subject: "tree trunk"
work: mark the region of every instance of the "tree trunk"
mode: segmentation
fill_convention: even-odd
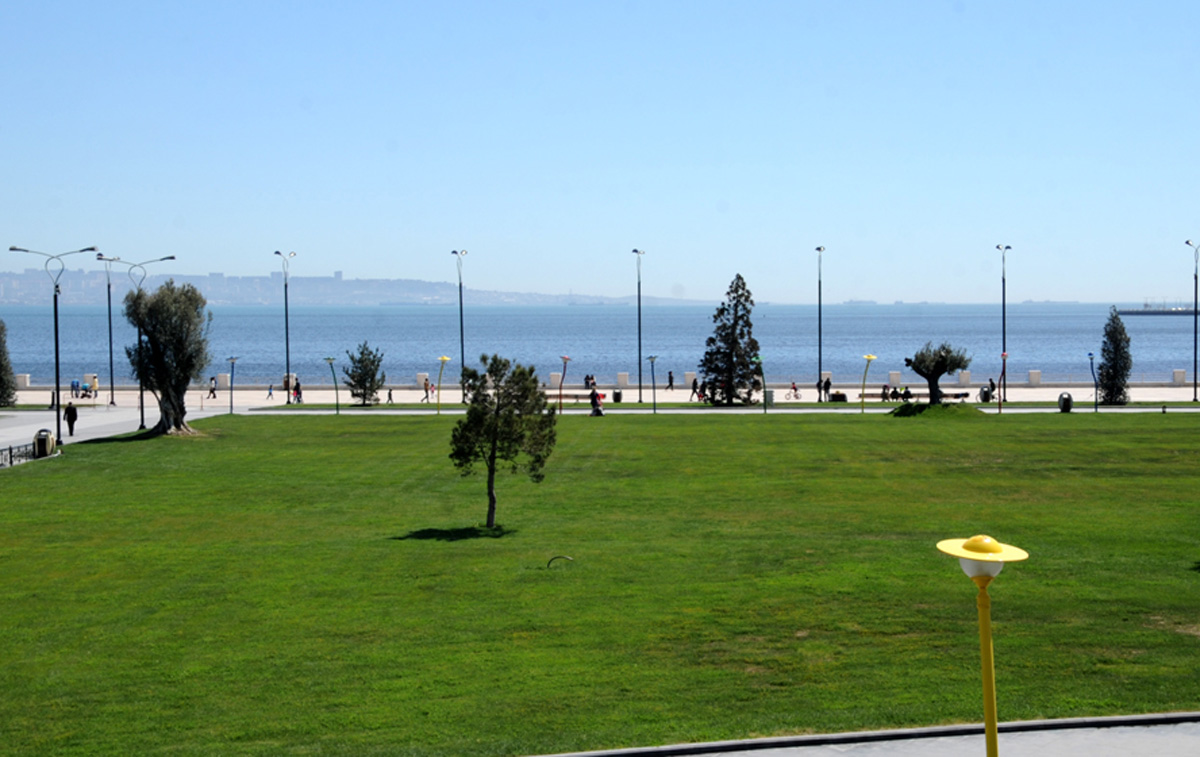
[[[941,394],[939,386],[939,377],[927,378],[929,394],[929,404],[932,405],[941,404]]]
[[[495,480],[497,449],[497,441],[493,438],[491,449],[487,461],[488,476],[487,474],[488,508],[486,526],[490,529],[495,527],[496,506],[497,502],[495,491]]]
[[[153,434],[191,434],[195,433],[185,421],[186,411],[185,400],[183,396],[174,397],[172,393],[164,393],[162,396],[155,395],[159,405],[160,413],[160,419],[152,430]]]

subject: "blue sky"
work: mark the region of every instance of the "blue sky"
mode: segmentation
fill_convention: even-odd
[[[1200,4],[1185,2],[494,2],[243,2],[17,2],[0,5],[5,54],[0,70],[1,243],[54,252],[96,244],[107,254],[137,261],[174,253],[178,272],[259,275],[280,269],[274,250],[297,251],[291,274],[455,280],[453,249],[468,249],[463,275],[469,288],[630,295],[636,286],[635,247],[643,249],[644,294],[717,300],[740,272],[759,302],[816,302],[816,245],[823,245],[824,300],[992,302],[1000,298],[1000,242],[1013,247],[1007,258],[1008,300],[1190,301],[1194,258],[1184,239],[1200,239],[1200,43]],[[32,256],[3,252],[0,270],[16,271],[39,264]]]

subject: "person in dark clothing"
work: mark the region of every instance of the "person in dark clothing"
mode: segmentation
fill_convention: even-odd
[[[673,371],[668,371],[668,379],[667,383],[666,390],[670,391],[674,391],[674,378]]]
[[[824,398],[826,402],[830,402],[831,386],[832,386],[830,378],[826,378],[823,384]]]
[[[71,401],[63,411],[63,418],[67,423],[70,437],[74,435],[75,424],[78,418],[78,411]]]

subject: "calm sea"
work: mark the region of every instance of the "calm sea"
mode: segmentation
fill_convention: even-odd
[[[568,385],[591,373],[602,383],[615,383],[618,372],[628,372],[635,383],[638,371],[637,310],[634,306],[490,306],[465,309],[465,344],[468,363],[476,364],[481,353],[495,353],[535,367],[544,378],[561,369],[561,355],[569,355]],[[843,304],[823,307],[822,363],[838,383],[861,379],[867,353],[875,354],[869,382],[883,383],[889,371],[904,370],[903,361],[928,341],[948,341],[969,351],[975,381],[1000,375],[1001,314],[999,305],[896,304],[889,305]],[[388,383],[412,384],[418,371],[436,376],[441,354],[452,357],[445,376],[456,376],[459,359],[459,323],[457,306],[413,306],[383,307],[293,307],[290,313],[291,366],[303,383],[330,385],[332,377],[324,357],[336,357],[339,381],[347,353],[363,341],[383,351]],[[1007,306],[1007,339],[1010,381],[1025,381],[1028,369],[1042,370],[1042,381],[1090,382],[1088,351],[1099,353],[1109,306],[1096,304],[1021,303]],[[251,384],[281,383],[285,361],[284,318],[279,307],[214,307],[210,343],[214,363],[204,375],[229,372],[227,357],[237,355],[236,382]],[[806,386],[817,380],[818,324],[816,305],[764,305],[754,308],[753,322],[769,383],[795,381]],[[682,385],[684,372],[696,369],[711,331],[714,306],[644,306],[642,318],[643,382],[650,382],[649,354],[659,355],[655,368],[660,386],[670,369]],[[1169,381],[1172,369],[1186,369],[1191,380],[1193,324],[1188,316],[1128,316],[1123,319],[1131,340],[1135,381]],[[59,315],[63,381],[95,372],[108,384],[108,321],[105,307],[61,306]],[[54,368],[52,307],[0,306],[0,318],[8,325],[7,345],[15,373],[28,373],[36,386],[53,384]],[[132,328],[114,312],[116,384],[133,383],[122,347],[136,341]],[[905,383],[920,383],[911,373],[903,372]]]

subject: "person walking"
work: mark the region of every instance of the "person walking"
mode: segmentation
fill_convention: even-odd
[[[698,395],[699,390],[699,386],[698,379],[694,378],[691,385],[691,392],[689,396],[688,401],[690,401]]]
[[[265,399],[270,400],[274,400],[273,391],[273,384],[269,385],[269,386],[267,395]]]
[[[827,377],[823,382],[823,386],[824,396],[825,402],[829,402],[831,393],[831,379]]]
[[[423,384],[424,394],[424,398],[420,401],[427,403],[430,401],[430,380],[426,377]]]
[[[666,389],[668,391],[674,391],[674,378],[673,371],[668,371],[668,379]]]
[[[63,411],[63,418],[67,423],[70,437],[74,435],[75,424],[78,418],[78,411],[71,401]]]
[[[215,376],[210,378],[210,388],[209,393],[207,399],[217,399],[217,382]]]

